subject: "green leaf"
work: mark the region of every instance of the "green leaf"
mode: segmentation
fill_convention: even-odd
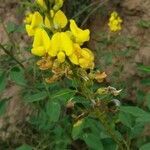
[[[32,150],[32,147],[28,145],[24,144],[23,145],[15,149],[18,150]]]
[[[0,116],[1,116],[5,113],[7,106],[7,102],[5,98],[4,100],[0,100]]]
[[[25,26],[23,25],[17,25],[17,27],[15,31],[16,32],[23,33],[25,30]]]
[[[146,102],[147,106],[149,109],[150,111],[150,94],[149,92],[146,96]]]
[[[22,69],[19,67],[15,67],[11,69],[10,73],[10,77],[12,81],[13,81],[18,85],[22,86],[26,86],[26,82],[23,69]]]
[[[55,101],[51,101],[53,102],[49,102],[47,106],[47,113],[49,117],[51,122],[56,122],[60,119],[59,118],[61,111],[61,107],[59,103]]]
[[[142,104],[145,98],[145,92],[144,92],[140,90],[138,90],[136,95],[138,104]]]
[[[142,145],[139,150],[150,150],[150,143],[145,143],[147,144]]]
[[[138,70],[142,71],[146,73],[150,73],[150,66],[140,65],[138,65]]]
[[[117,144],[110,138],[106,138],[102,140],[103,146],[104,146],[104,150],[117,150]]]
[[[138,26],[146,29],[150,28],[150,21],[148,20],[141,20],[138,22]]]
[[[132,115],[136,117],[147,115],[148,113],[136,106],[121,106],[120,109],[120,111],[131,114]]]
[[[133,120],[131,114],[126,113],[122,112],[120,112],[119,115],[119,120],[126,126],[130,128],[132,128],[133,122]]]
[[[72,132],[72,138],[75,140],[81,137],[82,132],[84,125],[84,119],[80,120],[79,120],[73,125]]]
[[[24,96],[24,98],[25,102],[26,102],[30,103],[39,101],[43,100],[47,97],[47,93],[44,91],[42,92],[41,92],[33,94],[28,94]]]
[[[150,118],[149,120],[150,116],[150,113],[146,112],[138,107],[128,106],[121,106],[120,109],[121,112],[129,113],[130,114],[135,117],[136,117],[136,122],[139,123],[137,122],[143,123],[141,122],[146,123],[150,122]]]
[[[8,33],[13,33],[16,29],[17,26],[16,25],[14,22],[8,22],[6,28],[6,29]]]
[[[0,93],[4,90],[5,90],[7,83],[7,78],[6,73],[5,75],[4,73],[0,75]]]
[[[150,123],[150,114],[148,113],[146,114],[141,116],[136,119],[136,122],[139,123]]]
[[[141,81],[141,85],[142,84],[145,86],[150,86],[150,79],[148,78],[144,79],[142,79]]]
[[[91,133],[87,133],[89,134],[84,134],[83,137],[83,139],[90,149],[97,150],[103,150],[103,148],[104,150],[103,145],[100,139],[95,135]]]
[[[143,131],[144,129],[144,124],[142,123],[137,123],[132,129],[131,127],[130,138],[131,139],[138,137]]]
[[[75,90],[65,89],[63,89],[59,91],[53,94],[52,93],[51,99],[53,100],[58,99],[62,101],[66,102],[74,96],[76,92]]]

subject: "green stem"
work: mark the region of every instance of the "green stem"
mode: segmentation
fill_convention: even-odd
[[[24,69],[25,69],[24,65],[13,56],[0,42],[0,48],[8,55],[18,64]]]
[[[100,109],[96,109],[95,111],[94,109],[94,113],[96,113],[95,116],[96,114],[96,118],[97,116],[99,120],[102,124],[108,133],[111,137],[118,145],[120,150],[130,150],[129,146],[128,146],[126,141],[124,139],[120,140],[117,136],[116,134],[110,126],[109,123],[107,116],[107,114],[103,112],[100,111]]]

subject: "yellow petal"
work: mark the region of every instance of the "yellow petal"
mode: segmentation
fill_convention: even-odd
[[[60,52],[57,54],[57,58],[60,63],[63,63],[65,60],[65,56],[64,52],[60,51],[62,52]]]
[[[68,22],[66,17],[64,13],[60,10],[57,12],[56,13],[54,17],[54,21],[53,19],[54,26],[56,29],[60,28],[64,28],[67,24],[67,22]]]
[[[50,48],[51,43],[50,38],[45,30],[43,28],[42,33],[42,42],[44,43],[42,43],[44,47],[46,50],[47,52]]]
[[[86,59],[81,58],[80,60],[79,58],[79,63],[82,68],[88,68],[88,61],[87,63]]]
[[[41,30],[40,28],[36,30],[33,43],[33,47],[38,47],[42,45],[42,28]]]
[[[44,0],[36,0],[36,1],[39,5],[45,9],[47,8],[45,3]]]
[[[44,29],[38,28],[36,31],[34,38],[33,44],[33,48],[39,47],[43,47],[46,52],[49,52],[47,51],[51,48],[50,47],[51,42],[49,37],[47,33]]]
[[[59,10],[63,5],[64,0],[55,0],[55,4],[53,8],[55,11]]]
[[[39,25],[43,23],[43,19],[40,13],[39,12],[35,12],[33,15],[32,19],[32,23],[31,24],[32,28],[34,28],[39,26],[41,26]]]
[[[46,16],[44,20],[44,23],[47,28],[51,29],[51,24],[49,18]]]
[[[82,45],[84,42],[89,41],[90,37],[90,35],[89,37],[90,31],[88,29],[84,30],[80,29],[76,24],[74,20],[70,20],[70,29],[72,33],[75,38],[75,42],[76,42]]]
[[[44,56],[46,52],[44,48],[45,47],[34,47],[36,48],[32,48],[31,52],[33,52],[31,53],[37,56]]]
[[[81,53],[82,57],[83,57],[87,59],[91,59],[89,60],[94,61],[94,55],[91,50],[90,50],[87,48],[83,48]]]
[[[54,34],[51,40],[51,50],[49,51],[49,55],[53,57],[56,56],[59,51],[61,51],[66,52],[64,53],[68,56],[72,54],[73,52],[73,45],[71,40],[66,33],[62,32],[58,32]]]
[[[74,64],[77,65],[79,64],[79,60],[76,54],[73,54],[69,56],[70,61]]]
[[[66,54],[68,56],[72,54],[73,52],[73,44],[71,40],[66,33],[62,32],[61,35],[61,42],[60,40],[61,44],[61,50],[63,50]]]
[[[86,69],[90,68],[93,69],[94,65],[94,56],[92,52],[88,49],[87,48],[83,48],[81,52],[81,58],[79,59],[79,63],[81,67]]]
[[[31,13],[27,16],[25,20],[26,26],[26,30],[29,36],[33,36],[35,33],[37,28],[41,26],[40,25],[43,23],[43,19],[39,12],[36,11],[35,13]]]
[[[51,41],[51,49],[48,53],[50,56],[55,57],[60,49],[61,35],[61,33],[59,32],[57,33],[55,33],[52,38]]]
[[[35,33],[35,29],[31,29],[33,28],[31,26],[27,24],[26,26],[25,24],[26,31],[29,36],[33,36]]]

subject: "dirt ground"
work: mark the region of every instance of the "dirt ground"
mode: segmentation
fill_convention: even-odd
[[[139,41],[139,45],[140,45],[132,56],[124,60],[124,68],[121,74],[121,78],[125,81],[137,75],[136,68],[136,63],[141,63],[145,65],[150,65],[150,29],[146,29],[146,30],[138,27],[137,24],[141,19],[146,20],[150,20],[150,0],[119,0],[115,2],[113,3],[115,4],[109,3],[107,3],[107,8],[106,8],[110,13],[114,9],[118,11],[123,19],[123,30],[120,35],[136,37],[135,38]],[[9,97],[13,96],[10,103],[5,117],[0,119],[0,128],[2,129],[7,124],[8,126],[5,133],[0,131],[0,136],[4,139],[8,137],[11,133],[16,131],[16,130],[15,126],[23,120],[25,119],[26,114],[28,114],[28,112],[26,108],[27,107],[23,105],[19,96],[19,92],[20,88],[16,86],[12,85],[8,87],[8,88],[3,95],[5,97]],[[4,0],[6,1],[0,0],[0,16],[3,20],[3,21],[5,25],[8,21],[12,21],[17,23],[21,23],[23,15],[18,14],[17,8],[18,10],[18,4],[19,0]],[[107,22],[108,16],[104,17],[102,21],[101,20],[102,14],[98,14],[91,17],[90,30],[91,28],[91,39],[93,39],[97,38],[97,34],[94,33],[100,32],[104,30],[107,30]],[[0,41],[1,43],[5,43],[8,39],[7,35],[3,29],[0,24]],[[22,38],[22,37],[18,35],[13,38],[17,38],[17,40],[21,42],[20,43],[24,45],[24,40],[26,37]],[[106,70],[106,71],[109,77],[110,76],[113,69],[113,66],[109,66]],[[95,41],[91,40],[91,45],[92,49],[95,49],[95,45],[96,45]],[[133,99],[135,98],[134,93],[130,93],[130,98]],[[9,118],[8,121],[6,118]]]

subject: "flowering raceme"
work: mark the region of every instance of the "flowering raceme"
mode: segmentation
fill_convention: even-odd
[[[122,20],[119,16],[117,12],[112,12],[111,15],[111,17],[110,17],[108,25],[111,31],[113,32],[120,31],[121,30],[121,26]]]
[[[52,4],[52,6],[49,11],[45,11],[44,15],[39,13],[41,12],[36,11],[27,15],[25,20],[26,26],[26,30],[29,36],[34,36],[33,44],[31,50],[32,54],[37,56],[42,57],[41,61],[38,61],[38,66],[43,70],[53,68],[58,68],[57,65],[62,66],[59,64],[66,64],[66,63],[74,65],[80,67],[84,69],[93,69],[94,65],[94,56],[92,52],[92,51],[87,48],[82,46],[85,42],[89,41],[90,37],[90,31],[87,29],[83,30],[77,26],[76,22],[72,18],[69,22],[63,11],[59,10],[62,6],[64,1],[62,0],[56,0],[52,2],[50,1]],[[44,0],[36,0],[36,3],[41,7],[45,8],[49,8],[46,4]],[[66,28],[68,21],[70,25],[68,30],[64,30]],[[58,69],[55,69],[57,73],[57,78],[58,76]],[[55,64],[55,67],[52,66]]]

